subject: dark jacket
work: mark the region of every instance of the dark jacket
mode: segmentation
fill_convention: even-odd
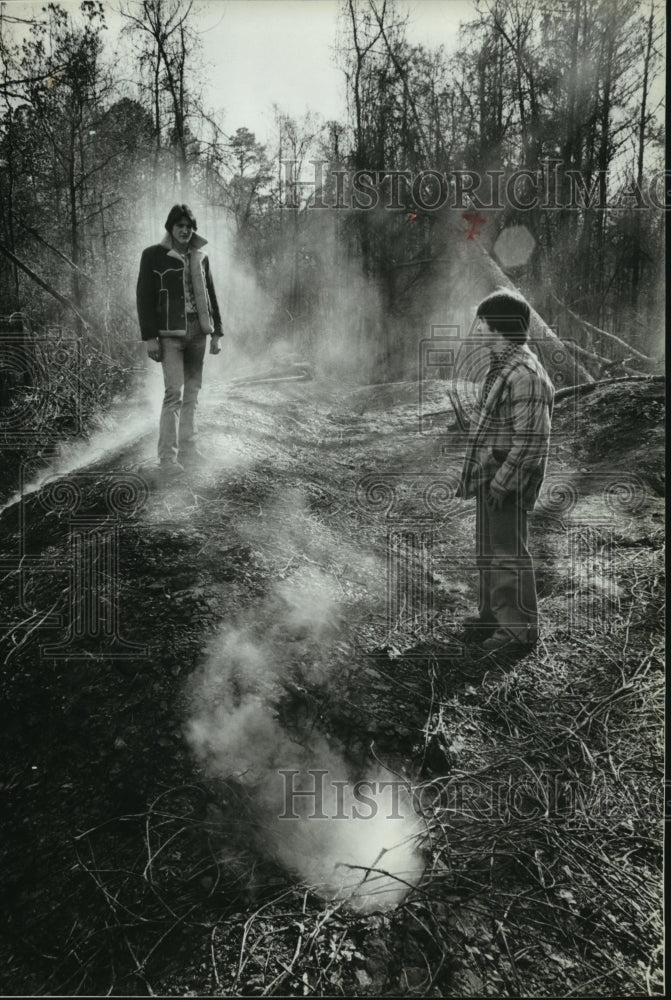
[[[146,341],[162,335],[175,336],[185,336],[187,324],[185,305],[185,271],[183,258],[172,248],[171,237],[167,234],[161,242],[144,250],[142,254],[137,285],[137,308],[142,340]],[[189,244],[193,290],[201,328],[205,334],[223,335],[221,318],[210,270],[208,257],[201,248],[208,242],[194,233]]]
[[[554,388],[543,366],[526,345],[520,345],[500,372],[485,400],[481,398],[472,419],[459,494],[465,498],[475,496],[481,483],[491,483],[502,493],[516,493],[519,505],[531,510],[536,503],[544,477],[549,449],[550,428],[554,399]]]

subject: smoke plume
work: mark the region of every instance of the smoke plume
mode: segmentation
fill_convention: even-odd
[[[328,649],[339,633],[344,612],[335,578],[311,565],[278,582],[249,619],[226,625],[214,641],[206,661],[196,675],[190,694],[190,716],[186,726],[187,740],[209,775],[243,784],[259,816],[257,846],[324,899],[343,898],[358,910],[382,909],[397,904],[421,876],[422,862],[418,844],[421,827],[412,806],[410,791],[400,779],[375,762],[362,773],[353,773],[338,745],[310,725],[283,723],[278,707],[292,686],[316,682],[328,690],[342,684],[341,676],[329,676]],[[297,635],[303,638],[303,656],[297,657],[294,647]]]

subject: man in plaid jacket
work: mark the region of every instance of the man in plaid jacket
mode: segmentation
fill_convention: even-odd
[[[546,371],[527,345],[530,311],[528,303],[518,293],[500,289],[479,303],[476,315],[476,333],[489,350],[490,366],[472,420],[458,495],[465,499],[476,497],[476,557],[480,575],[479,615],[465,622],[466,639],[484,639],[482,646],[488,651],[521,651],[532,647],[538,640],[538,609],[533,564],[527,545],[527,515],[537,501],[547,462],[554,390]]]

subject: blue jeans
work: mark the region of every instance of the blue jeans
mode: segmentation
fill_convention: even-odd
[[[185,457],[195,449],[195,415],[198,393],[202,383],[202,373],[206,342],[206,336],[202,331],[197,317],[188,317],[186,337],[160,336],[162,369],[164,378],[165,392],[160,420],[158,450],[158,456],[161,463],[174,462],[178,455]],[[182,386],[184,390],[182,401]]]

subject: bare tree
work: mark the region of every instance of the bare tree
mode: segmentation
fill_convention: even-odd
[[[140,58],[142,63],[150,68],[152,102],[157,150],[165,143],[175,150],[176,181],[186,198],[189,188],[190,146],[193,141],[188,125],[190,113],[190,88],[194,85],[189,61],[197,46],[198,38],[189,23],[194,0],[143,0],[138,15],[128,3],[121,7],[121,13],[128,23],[124,30],[130,35],[139,39]]]

